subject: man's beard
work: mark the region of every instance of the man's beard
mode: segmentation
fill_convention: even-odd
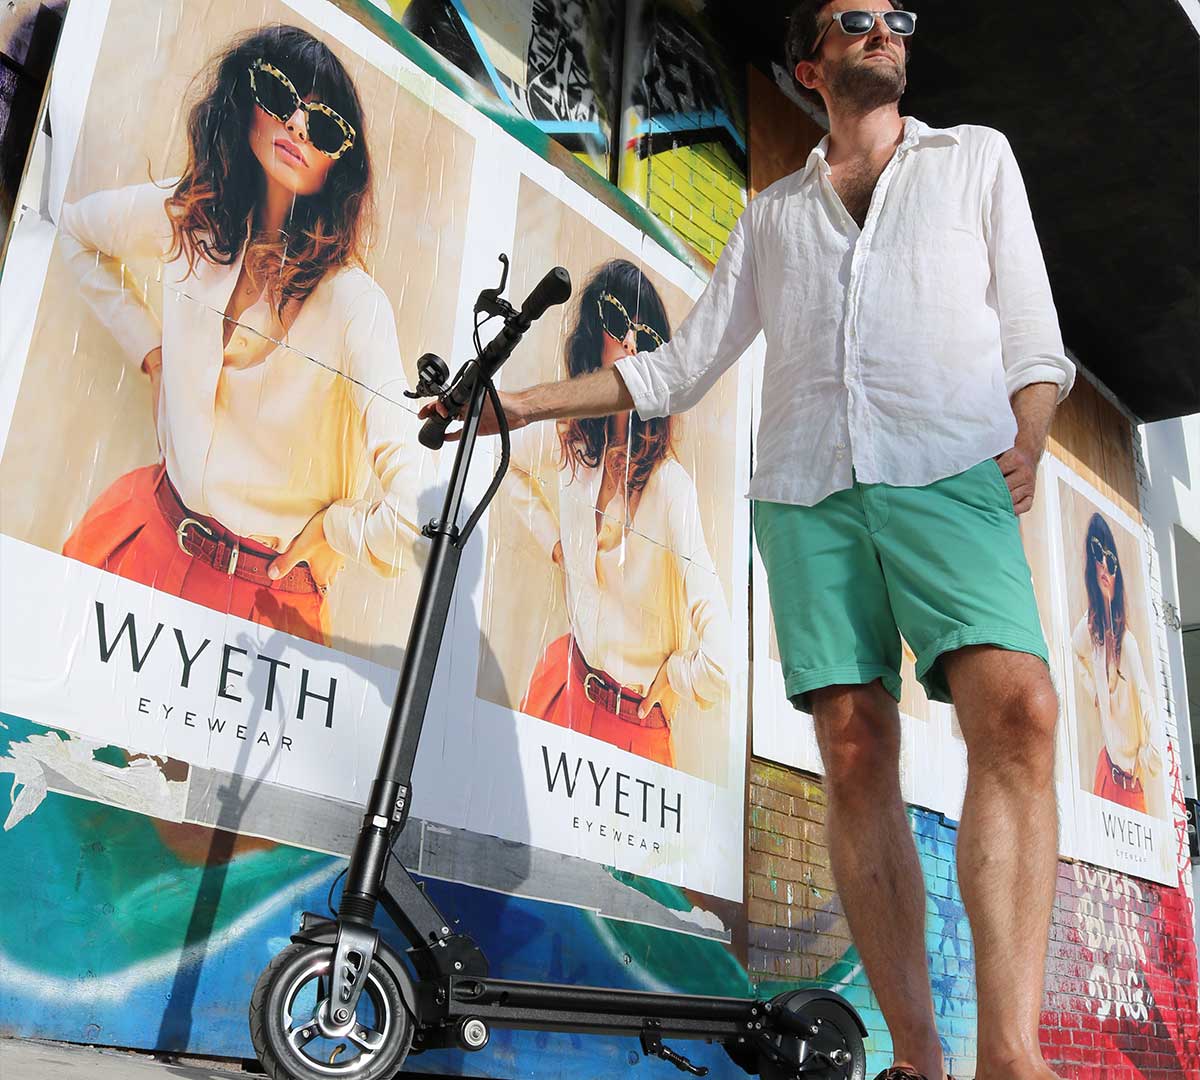
[[[855,61],[847,56],[829,79],[830,94],[834,102],[854,112],[866,112],[899,101],[906,87],[906,74],[902,61],[898,65],[890,53],[872,52]],[[876,55],[887,55],[890,63],[876,63],[869,58]]]

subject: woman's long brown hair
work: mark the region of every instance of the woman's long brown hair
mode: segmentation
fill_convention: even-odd
[[[605,332],[600,315],[600,297],[607,292],[619,300],[634,321],[652,327],[665,342],[671,335],[669,320],[657,290],[639,268],[626,260],[616,259],[603,264],[589,279],[580,297],[575,324],[568,338],[565,351],[569,377],[576,377],[599,369]],[[558,424],[558,433],[563,466],[570,465],[574,477],[580,466],[595,467],[604,459],[617,474],[626,474],[627,493],[632,494],[644,488],[655,467],[672,453],[672,417],[662,417],[643,421],[635,411],[630,414],[627,445],[611,445],[612,417],[573,419]]]
[[[1109,525],[1100,513],[1092,513],[1084,542],[1084,575],[1088,604],[1088,627],[1092,642],[1099,647],[1104,647],[1106,631],[1110,629],[1115,639],[1115,659],[1120,661],[1126,624],[1124,579],[1119,557],[1114,575],[1114,594],[1111,604],[1106,603],[1098,581],[1097,562],[1092,551],[1093,539],[1104,549],[1116,553],[1116,541]]]
[[[361,104],[350,76],[327,46],[300,28],[275,24],[243,35],[211,63],[203,78],[201,96],[192,107],[187,121],[188,159],[184,173],[164,204],[172,225],[172,246],[167,258],[185,257],[192,272],[200,259],[219,265],[231,265],[249,238],[244,263],[255,281],[262,282],[280,315],[286,303],[306,299],[328,270],[362,263],[363,229],[370,209],[370,169]],[[249,133],[256,105],[250,83],[249,66],[260,57],[287,74],[301,96],[315,95],[344,117],[356,130],[355,144],[335,161],[320,192],[295,198],[282,240],[262,240],[249,236],[264,186],[262,170],[250,147]]]

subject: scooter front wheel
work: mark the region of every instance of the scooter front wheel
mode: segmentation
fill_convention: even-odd
[[[393,1075],[403,1063],[411,1047],[415,1025],[395,976],[377,955],[373,960],[353,1018],[341,1024],[333,1023],[328,995],[334,952],[332,946],[295,943],[282,950],[263,971],[251,996],[250,1029],[253,1046],[266,1072],[274,1080],[376,1080]]]

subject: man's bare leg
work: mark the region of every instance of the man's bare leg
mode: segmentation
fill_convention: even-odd
[[[893,1040],[895,1063],[911,1066],[933,1080],[944,1080],[942,1048],[937,1033],[929,975],[925,931],[926,912],[924,879],[899,787],[900,722],[896,703],[878,681],[865,686],[835,686],[813,693],[816,732],[825,770],[827,801],[826,830],[833,873],[852,936]]]
[[[1046,666],[1039,658],[990,646],[967,647],[942,658],[968,751],[968,779],[958,838],[957,859],[959,883],[973,934],[979,1014],[977,1080],[1051,1080],[1055,1075],[1043,1061],[1038,1038],[1049,930],[1057,870],[1057,810],[1054,786],[1054,730],[1059,706]]]

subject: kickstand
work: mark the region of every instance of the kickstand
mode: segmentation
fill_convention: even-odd
[[[663,1044],[658,1029],[660,1025],[657,1020],[647,1020],[643,1031],[640,1037],[643,1054],[647,1056],[657,1056],[674,1065],[679,1069],[698,1077],[705,1077],[709,1071],[708,1067],[694,1065],[687,1059]]]

